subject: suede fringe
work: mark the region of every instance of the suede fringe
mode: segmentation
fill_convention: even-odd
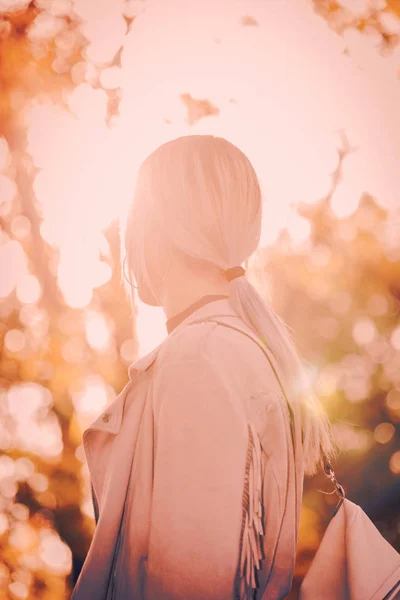
[[[242,504],[243,508],[239,561],[237,576],[236,592],[235,596],[236,600],[254,600],[257,584],[255,570],[260,569],[262,557],[262,541],[260,536],[264,534],[262,519],[262,452],[258,435],[254,427],[248,423],[249,442],[246,463],[244,491]]]

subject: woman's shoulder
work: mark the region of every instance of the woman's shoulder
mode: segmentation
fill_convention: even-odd
[[[157,369],[159,369],[166,363],[172,361],[180,361],[193,360],[205,358],[222,358],[221,353],[225,356],[229,349],[235,349],[235,355],[240,347],[246,346],[246,342],[244,336],[230,328],[224,327],[214,321],[208,320],[198,322],[190,323],[180,328],[177,332],[172,334],[162,345],[157,357]]]
[[[261,347],[262,341],[256,341],[258,334],[240,319],[235,319],[235,327],[227,326],[223,323],[217,325],[207,337],[203,343],[202,352],[211,360],[219,364],[221,369],[231,374],[233,380],[239,378],[252,390],[260,390],[263,395],[268,394],[271,398],[281,394],[281,388],[272,365]]]
[[[200,323],[189,324],[180,328],[177,332],[169,336],[162,345],[158,353],[154,371],[157,372],[164,367],[167,363],[174,362],[178,362],[196,359],[201,357],[204,345],[208,337],[217,325],[209,321],[205,321]]]
[[[155,376],[159,371],[168,369],[168,365],[174,365],[197,361],[200,369],[203,362],[211,364],[216,371],[226,380],[227,384],[246,396],[259,390],[263,395],[268,394],[271,403],[281,392],[280,386],[273,369],[261,348],[251,336],[258,336],[240,319],[236,318],[234,323],[241,331],[229,326],[222,319],[222,323],[207,320],[186,325],[164,343],[157,357],[155,368]]]

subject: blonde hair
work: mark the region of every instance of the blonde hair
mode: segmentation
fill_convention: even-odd
[[[241,150],[224,138],[207,135],[188,135],[170,141],[160,146],[146,158],[139,168],[134,198],[125,222],[121,227],[121,262],[126,258],[129,273],[140,273],[153,288],[146,264],[145,242],[149,235],[154,239],[163,240],[200,265],[206,264],[223,270],[244,263],[257,249],[261,235],[262,197],[258,178],[249,160]],[[337,450],[328,416],[311,388],[304,362],[298,353],[288,327],[245,276],[240,277],[229,283],[230,303],[237,313],[268,347],[276,359],[286,386],[290,391],[287,396],[294,414],[300,414],[305,473],[311,475],[324,465],[324,455],[329,461],[337,457]],[[130,301],[132,290],[123,278]]]

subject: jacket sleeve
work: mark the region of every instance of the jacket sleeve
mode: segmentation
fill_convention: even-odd
[[[245,489],[245,477],[249,475],[249,441],[251,437],[242,402],[206,357],[169,362],[162,366],[154,381],[155,445],[153,496],[147,566],[146,600],[233,600],[243,541],[243,531],[246,526],[244,509],[250,498]]]

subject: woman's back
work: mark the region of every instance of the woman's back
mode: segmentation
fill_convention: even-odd
[[[90,552],[73,595],[74,600],[87,599],[89,593],[115,600],[234,600],[241,584],[243,593],[250,594],[251,587],[257,587],[257,598],[282,599],[290,589],[295,562],[298,527],[295,511],[301,504],[302,477],[296,483],[290,439],[290,421],[274,374],[263,352],[245,333],[253,334],[232,309],[228,300],[217,300],[196,310],[154,351],[133,364],[130,370],[132,380],[126,389],[84,433],[84,446],[100,509],[100,515]],[[259,570],[255,568],[260,547],[263,558]],[[246,559],[241,578],[239,571],[241,559]],[[243,329],[236,332],[223,324]],[[206,321],[212,318],[218,319],[221,324]],[[200,318],[203,324],[193,323]]]
[[[290,589],[295,563],[299,519],[295,511],[301,506],[302,480],[295,482],[289,414],[279,383],[264,353],[250,337],[255,335],[233,311],[228,300],[218,300],[196,311],[181,325],[180,331],[163,345],[157,357],[152,376],[152,398],[154,414],[155,464],[149,543],[146,564],[149,598],[216,599],[233,598],[234,587],[249,594],[252,587],[257,587],[256,599],[261,598],[268,580],[268,599],[282,598]],[[217,318],[221,323],[207,322],[208,318]]]

